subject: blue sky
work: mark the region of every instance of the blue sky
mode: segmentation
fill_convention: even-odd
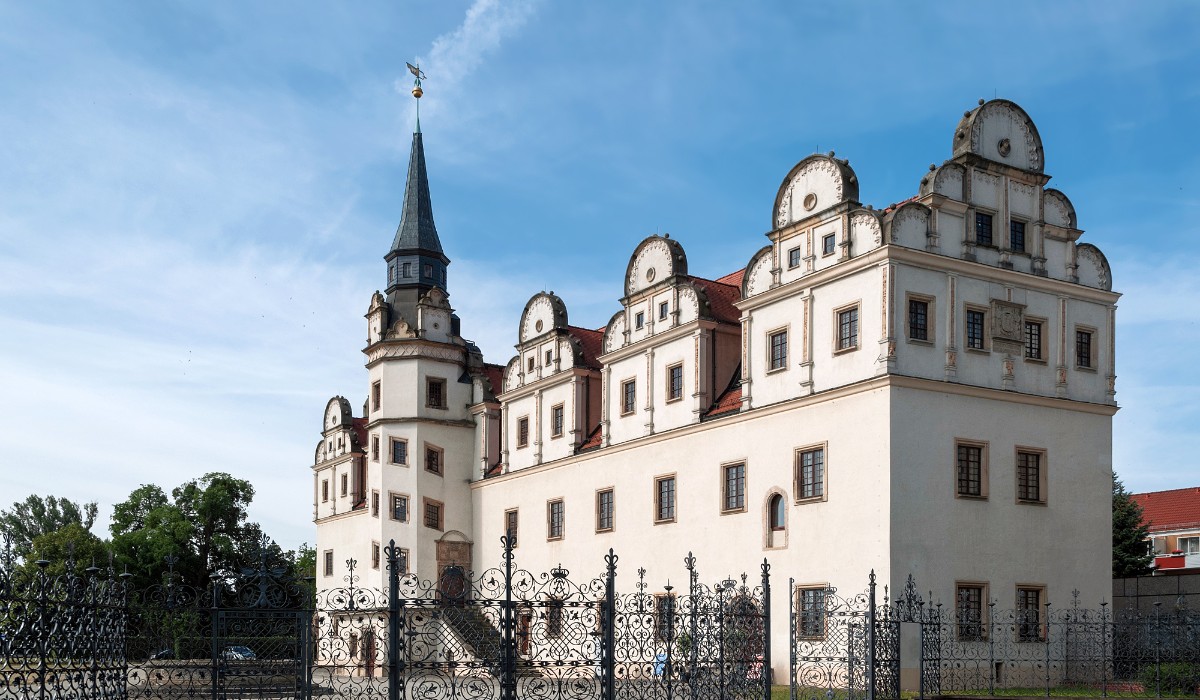
[[[1200,3],[499,2],[183,3],[147,2],[0,4],[0,506],[34,492],[100,501],[102,515],[142,482],[171,486],[217,469],[250,479],[259,491],[251,514],[287,547],[313,540],[310,469],[324,402],[339,393],[359,407],[367,390],[361,354],[369,295],[386,282],[382,259],[398,222],[414,114],[404,62],[419,60],[429,76],[421,115],[437,224],[449,258],[450,297],[471,337],[494,363],[510,358],[519,312],[533,292],[551,288],[566,300],[573,323],[599,328],[616,309],[627,257],[642,237],[660,230],[682,240],[694,275],[717,276],[741,267],[764,242],[775,192],[790,167],[810,152],[834,149],[857,170],[862,201],[881,207],[912,195],[928,165],[948,158],[953,127],[978,98],[1005,97],[1023,105],[1039,127],[1046,149],[1046,171],[1075,204],[1085,236],[1108,254],[1118,292],[1118,413],[1114,421],[1114,464],[1129,488],[1141,491],[1200,485],[1200,274],[1200,150]]]

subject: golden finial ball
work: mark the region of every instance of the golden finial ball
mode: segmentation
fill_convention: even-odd
[[[413,96],[418,99],[422,97],[423,93],[421,86],[417,85],[411,91]]]

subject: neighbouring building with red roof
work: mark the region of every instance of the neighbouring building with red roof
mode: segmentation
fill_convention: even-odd
[[[1143,509],[1143,521],[1147,524],[1152,548],[1155,554],[1154,566],[1157,573],[1195,573],[1200,570],[1200,487],[1187,488],[1145,493],[1133,494],[1132,499]]]
[[[571,323],[567,301],[546,290],[532,295],[514,326],[516,354],[500,363],[486,362],[449,304],[447,264],[434,223],[421,134],[414,135],[400,226],[386,257],[386,290],[372,295],[367,313],[366,400],[357,418],[343,396],[329,401],[312,468],[320,588],[344,585],[347,559],[358,560],[359,585],[384,587],[381,547],[394,538],[406,568],[430,580],[454,565],[481,571],[499,564],[501,536],[515,537],[518,565],[532,571],[601,572],[603,553],[615,548],[626,572],[645,567],[648,581],[687,581],[682,557],[694,551],[703,572],[717,576],[754,569],[764,557],[803,605],[829,587],[859,592],[870,569],[894,592],[911,576],[939,599],[1037,610],[1071,597],[1093,605],[1110,593],[1111,422],[1115,411],[1115,294],[1108,264],[1099,249],[1084,242],[1069,198],[1047,185],[1041,136],[1026,112],[1007,100],[991,100],[970,108],[950,133],[952,157],[919,176],[916,196],[883,210],[861,204],[856,171],[834,153],[805,156],[762,201],[766,232],[730,232],[745,241],[746,264],[724,276],[694,274],[680,239],[653,235],[634,246],[625,270],[612,270],[614,314],[600,329]],[[774,648],[787,649],[787,598],[773,610]],[[776,678],[787,678],[786,654],[777,655]]]

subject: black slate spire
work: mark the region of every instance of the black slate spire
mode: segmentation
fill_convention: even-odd
[[[415,322],[415,303],[433,287],[440,287],[443,291],[447,290],[446,268],[450,262],[444,253],[435,227],[421,133],[419,129],[413,135],[401,220],[390,249],[385,257],[388,267],[387,299],[394,311],[407,319],[411,325]]]
[[[444,259],[444,256],[434,221],[421,133],[418,129],[413,136],[401,221],[394,238],[390,252],[424,251]]]

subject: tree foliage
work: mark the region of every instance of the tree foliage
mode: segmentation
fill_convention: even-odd
[[[178,581],[195,586],[207,586],[213,573],[233,571],[258,546],[262,533],[259,524],[247,521],[247,512],[255,491],[250,483],[225,473],[214,472],[186,482],[172,490],[170,497],[156,485],[144,485],[134,490],[127,500],[115,506],[110,529],[116,554],[134,576],[135,585],[145,586],[161,583],[167,569],[167,557],[173,558]]]
[[[316,569],[317,553],[315,547],[303,542],[296,551],[288,551],[288,557],[293,567],[295,576],[299,578],[308,579],[316,578]]]
[[[1142,509],[1132,498],[1114,472],[1112,492],[1112,574],[1114,578],[1119,578],[1144,575],[1150,572],[1153,555],[1147,545],[1148,535],[1148,525],[1144,522]]]
[[[80,504],[65,498],[31,495],[24,500],[14,503],[12,508],[0,512],[0,535],[10,542],[15,556],[28,559],[35,538],[58,530],[69,525],[79,525],[84,530],[90,530],[96,520],[98,508],[96,501]]]
[[[25,573],[30,574],[39,568],[38,559],[48,563],[45,567],[46,573],[51,576],[59,575],[65,572],[70,560],[78,573],[82,574],[84,570],[92,566],[103,568],[109,565],[110,545],[79,523],[70,523],[54,531],[38,535],[32,542],[32,554],[24,564]]]

